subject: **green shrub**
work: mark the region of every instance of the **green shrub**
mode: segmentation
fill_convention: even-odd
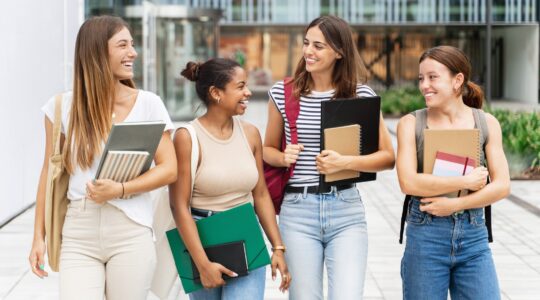
[[[411,86],[406,87],[394,88],[380,93],[381,99],[381,111],[386,115],[397,116],[401,116],[418,109],[425,107],[425,101],[418,88]]]
[[[540,115],[536,112],[512,112],[507,110],[497,109],[492,110],[487,110],[500,122],[503,139],[503,145],[506,153],[511,157],[517,157],[521,161],[516,163],[521,164],[525,164],[529,169],[540,168]]]

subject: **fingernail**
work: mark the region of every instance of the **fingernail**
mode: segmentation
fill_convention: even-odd
[[[238,277],[238,274],[233,272],[233,276],[231,277]]]
[[[44,264],[42,264],[38,267],[42,270],[44,270]]]
[[[276,277],[277,276],[272,276],[272,280],[275,281]]]

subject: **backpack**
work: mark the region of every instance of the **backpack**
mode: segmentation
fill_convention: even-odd
[[[291,166],[287,168],[283,167],[274,167],[264,162],[264,176],[275,210],[276,214],[279,214],[284,195],[284,191],[288,181],[293,175],[295,164],[291,164]],[[284,79],[285,118],[288,122],[291,136],[291,144],[298,144],[298,137],[296,120],[297,121],[300,109],[300,100],[292,96],[293,82],[292,78],[288,77]],[[282,137],[281,152],[286,148],[286,141],[285,128]]]
[[[408,212],[409,205],[411,200],[412,195],[406,195],[403,204],[401,220],[400,224],[399,243],[402,244],[405,225]],[[491,211],[491,205],[484,207],[485,224],[487,228],[488,234],[488,241],[489,243],[493,242],[492,230]],[[473,108],[473,113],[477,115],[477,119],[475,116],[475,120],[479,120],[478,125],[481,132],[488,132],[487,128],[487,124],[483,110]],[[422,114],[423,113],[427,114],[424,109],[415,111],[416,121],[416,128],[415,132],[418,133],[419,131],[419,127],[422,126],[421,122],[418,120],[420,119],[418,113]],[[484,150],[484,156],[485,154],[485,141],[482,146]],[[488,185],[490,181],[488,176],[487,181]],[[418,141],[418,136],[416,136],[416,140]]]

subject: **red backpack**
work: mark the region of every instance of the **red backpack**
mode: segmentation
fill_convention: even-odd
[[[293,176],[293,171],[296,164],[291,164],[290,168],[280,167],[274,167],[264,162],[264,175],[267,186],[275,208],[276,214],[279,214],[284,195],[284,191],[289,179]],[[291,144],[298,144],[297,124],[296,123],[300,109],[300,103],[299,99],[293,97],[292,93],[293,85],[293,79],[287,76],[284,80],[284,88],[285,110],[286,118],[288,122],[291,136]],[[281,150],[282,152],[286,147],[286,140],[285,129],[283,132]]]

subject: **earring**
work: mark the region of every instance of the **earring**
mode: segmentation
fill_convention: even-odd
[[[216,99],[218,104],[219,104],[221,99],[219,98]]]

